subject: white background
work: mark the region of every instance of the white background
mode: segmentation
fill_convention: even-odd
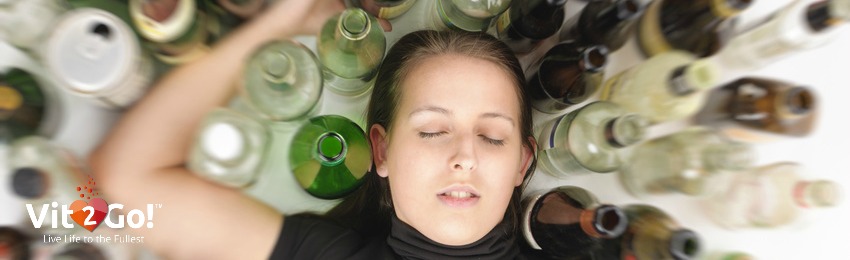
[[[660,196],[639,200],[629,195],[621,186],[616,174],[581,176],[559,179],[538,171],[530,186],[530,190],[551,188],[562,185],[574,185],[583,187],[596,194],[600,201],[620,205],[635,203],[651,204],[667,211],[683,225],[698,232],[703,239],[704,253],[731,251],[745,251],[761,259],[850,259],[846,236],[850,231],[850,203],[843,201],[835,208],[819,210],[802,223],[770,230],[751,229],[731,231],[720,228],[703,215],[697,200],[679,195]],[[840,36],[824,46],[791,56],[752,74],[810,86],[819,96],[820,115],[815,132],[806,138],[785,140],[756,146],[759,165],[783,161],[799,162],[808,169],[806,177],[834,180],[846,189],[850,184],[847,167],[850,127],[846,114],[850,109],[850,87],[845,79],[850,69],[850,30],[845,25],[836,32]],[[52,140],[84,158],[111,127],[122,112],[102,109],[87,103],[84,99],[62,92],[64,122]],[[284,212],[290,213],[310,209],[323,209],[331,206],[333,202],[314,200],[300,190],[289,175],[264,172],[260,178],[265,178],[263,184],[251,188],[248,192]],[[0,159],[0,226],[27,222],[24,207],[12,196],[7,175],[5,156]],[[394,22],[394,31],[388,34],[388,41],[392,43],[403,34],[423,26],[409,26],[413,24],[426,24],[426,9],[433,8],[431,1],[417,1],[412,10]],[[632,40],[624,48],[610,55],[605,77],[639,63],[643,60]],[[50,82],[49,76],[43,73],[38,64],[0,41],[0,71],[5,71],[11,63],[41,72],[42,82]],[[740,16],[743,25],[757,22],[792,0],[755,0],[753,6]],[[339,113],[350,117],[362,114],[362,110],[350,110],[349,107],[364,108],[365,99],[345,101],[329,94],[323,99],[324,113]],[[657,136],[681,128],[676,123],[652,128],[649,136]],[[568,18],[579,11],[582,4],[575,0],[567,2]],[[301,38],[309,47],[314,48],[314,38]],[[535,121],[539,123],[550,117],[536,113]]]

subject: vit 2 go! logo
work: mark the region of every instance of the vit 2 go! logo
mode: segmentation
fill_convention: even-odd
[[[123,204],[108,204],[103,198],[91,198],[100,194],[94,191],[96,182],[89,176],[88,184],[77,186],[76,190],[79,194],[80,199],[74,201],[69,205],[61,205],[55,201],[49,204],[36,205],[30,204],[26,204],[27,212],[35,228],[41,228],[47,218],[50,218],[51,228],[59,228],[60,222],[62,228],[75,228],[68,220],[69,217],[78,225],[91,232],[103,223],[110,228],[120,229],[125,227],[125,218],[127,226],[135,229],[145,227],[150,228],[154,228],[153,217],[155,208],[162,208],[162,204],[147,204],[146,210],[135,209],[129,210],[126,216],[120,213],[125,210]],[[112,214],[118,214],[114,223],[111,218],[106,217]],[[40,207],[40,211],[36,211],[36,207]]]

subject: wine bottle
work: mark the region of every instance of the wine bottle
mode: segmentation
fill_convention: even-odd
[[[33,49],[39,45],[51,30],[56,20],[67,9],[59,1],[53,0],[31,0],[27,1],[17,1],[8,5],[8,9],[0,8],[0,39],[9,43],[14,46],[25,49]]]
[[[663,259],[686,260],[695,259],[701,253],[702,243],[698,234],[691,230],[683,227],[674,219],[662,210],[653,206],[644,204],[635,204],[622,207],[630,224],[623,235],[614,239],[606,240],[603,244],[603,249],[594,253],[595,259],[633,259],[640,260]]]
[[[225,109],[216,109],[209,113],[205,118],[195,139],[187,167],[202,177],[220,184],[231,187],[243,187],[253,184],[267,154],[268,144],[271,138],[271,134],[266,126],[260,122],[236,112]]]
[[[739,78],[739,75],[752,72],[801,51],[821,46],[837,36],[839,25],[844,24],[850,19],[850,6],[842,1],[819,1],[815,2],[798,0],[783,8],[763,22],[733,37],[726,46],[715,55],[710,58],[721,64],[721,68],[730,72],[723,81],[724,83]]]
[[[835,206],[838,202],[840,197],[840,187],[834,182],[827,180],[806,180],[801,177],[802,167],[796,163],[786,162],[781,162],[760,167],[737,175],[729,185],[724,186],[724,190],[713,197],[704,201],[704,208],[709,217],[724,228],[735,229],[748,227],[769,228],[790,224],[796,220],[809,209]]]
[[[0,259],[31,259],[32,255],[31,250],[32,238],[26,234],[12,227],[0,227]]]
[[[617,50],[623,46],[631,34],[636,20],[642,13],[645,6],[640,0],[597,0],[588,2],[580,13],[565,22],[560,32],[559,37],[560,41],[575,41],[587,45],[604,45],[612,52]]]
[[[48,37],[44,53],[46,66],[62,87],[77,95],[88,98],[95,103],[108,108],[119,109],[129,107],[144,95],[154,78],[154,66],[150,56],[143,50],[131,28],[116,16],[103,10],[92,8],[77,8],[67,13],[57,22],[56,29]]]
[[[377,20],[361,9],[357,8],[349,8],[339,15],[331,18],[323,25],[318,41],[318,56],[323,66],[323,76],[325,80],[325,85],[331,90],[341,95],[356,96],[364,93],[371,89],[372,81],[385,54],[386,44],[384,33]]]
[[[198,3],[194,0],[129,0],[129,10],[133,23],[140,35],[149,41],[152,49],[156,49],[154,56],[163,62],[169,64],[182,64],[197,59],[209,52],[209,48],[206,44],[207,39],[210,35],[207,30],[210,16],[198,10]]]
[[[553,35],[560,29],[563,22],[565,13],[563,7],[567,0],[531,0],[529,1],[515,1],[511,2],[511,6],[497,18],[492,20],[489,31],[493,33],[498,39],[504,42],[516,53],[526,53],[530,52],[538,46],[541,41]]]
[[[687,51],[699,57],[705,57],[716,53],[725,43],[731,35],[733,29],[730,22],[741,12],[749,7],[754,0],[692,0],[688,1],[674,0],[661,0],[650,3],[642,17],[637,31],[639,47],[649,57],[674,49]]]
[[[373,16],[383,19],[393,19],[406,13],[416,2],[416,0],[346,0],[347,6],[361,8]]]
[[[555,119],[545,124],[538,139],[540,152],[540,165],[542,170],[554,176],[563,177],[574,174],[591,173],[609,173],[617,170],[624,166],[623,160],[619,154],[618,150],[636,143],[643,139],[648,121],[639,115],[626,113],[623,109],[613,103],[602,101],[598,101],[589,104],[584,107]]]
[[[696,127],[649,141],[639,145],[632,151],[632,155],[625,167],[621,168],[621,180],[629,192],[635,196],[642,197],[676,192],[695,197],[706,197],[714,195],[723,185],[727,185],[730,176],[751,167],[754,161],[754,149],[747,144],[734,142],[709,129]]]
[[[18,68],[13,68],[5,73],[0,74],[0,127],[9,137],[12,140],[25,136],[38,134],[39,131],[46,118],[45,114],[48,106],[42,87],[31,74]]]
[[[707,96],[706,90],[716,86],[719,70],[716,64],[705,60],[695,60],[694,56],[686,52],[680,51],[671,51],[653,57],[642,63],[608,79],[604,84],[601,95],[601,99],[619,104],[628,111],[638,113],[647,117],[655,123],[681,119],[694,115],[703,105]]]
[[[607,204],[599,204],[597,198],[585,189],[573,186],[562,186],[543,192],[538,192],[528,197],[524,202],[523,223],[522,227],[524,236],[531,247],[537,250],[542,250],[544,254],[554,259],[572,259],[589,256],[596,250],[601,250],[601,240],[617,237],[624,233],[628,224],[627,216],[620,208]]]
[[[296,130],[289,150],[289,161],[292,172],[300,185],[309,193],[317,198],[328,199],[340,198],[355,190],[362,183],[362,179],[371,166],[371,148],[368,143],[364,132],[358,125],[345,117],[334,115],[325,115],[312,118]]]
[[[272,41],[255,50],[243,71],[242,80],[242,89],[248,102],[268,119],[276,121],[285,121],[311,117],[317,112],[321,98],[323,84],[321,66],[313,53],[303,45],[294,41],[289,40],[285,41]]]
[[[817,104],[814,91],[804,86],[799,86],[778,80],[752,77],[740,79],[712,91],[704,108],[694,118],[697,124],[716,127],[726,135],[736,140],[751,142],[759,142],[773,140],[780,136],[802,137],[811,133],[815,125],[817,114]]]
[[[511,4],[512,0],[436,0],[435,6],[433,22],[435,29],[451,29],[475,32],[486,30],[492,19],[504,12]]]
[[[527,75],[531,75],[528,83],[529,91],[533,107],[538,110],[545,113],[556,113],[570,106],[583,102],[595,93],[603,78],[603,71],[607,61],[608,50],[603,46],[583,46],[573,42],[565,42],[554,46],[541,58],[532,65]]]

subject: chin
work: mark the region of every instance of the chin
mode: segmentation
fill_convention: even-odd
[[[435,231],[425,235],[436,242],[446,245],[453,246],[461,246],[473,243],[479,240],[492,230],[493,226],[487,228],[483,227],[484,223],[479,220],[477,221],[444,221],[436,226],[433,230]]]

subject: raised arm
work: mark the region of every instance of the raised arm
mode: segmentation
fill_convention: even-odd
[[[125,209],[146,209],[146,204],[163,204],[162,209],[155,209],[154,227],[130,230],[137,235],[145,236],[143,245],[168,258],[235,259],[268,258],[284,220],[275,210],[244,195],[240,191],[219,186],[198,178],[184,167],[193,137],[204,115],[216,107],[225,104],[234,92],[234,84],[250,54],[259,46],[273,39],[287,38],[297,34],[315,34],[327,18],[345,8],[340,0],[281,0],[218,43],[210,54],[196,61],[176,68],[158,82],[147,96],[126,113],[105,140],[90,156],[90,162],[96,181],[101,183],[108,202],[125,204]]]

